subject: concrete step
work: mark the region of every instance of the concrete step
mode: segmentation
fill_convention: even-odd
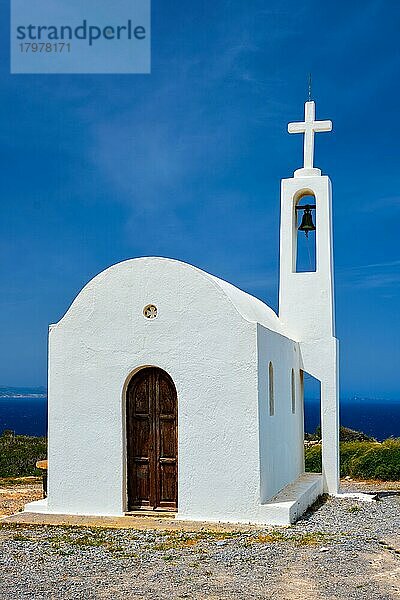
[[[273,525],[289,525],[295,522],[316,500],[323,492],[323,485],[322,474],[316,473],[304,473],[294,482],[286,486],[267,502],[262,505],[262,514],[265,519],[265,523]]]

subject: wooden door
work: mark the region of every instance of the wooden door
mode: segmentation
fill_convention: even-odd
[[[142,509],[155,510],[177,510],[177,396],[175,386],[169,375],[163,370],[152,367],[140,370],[131,380],[128,386],[126,395],[127,437],[127,473],[128,495],[128,510]]]

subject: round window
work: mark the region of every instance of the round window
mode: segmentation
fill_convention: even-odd
[[[144,307],[143,312],[144,317],[148,319],[153,319],[157,317],[157,308],[156,306],[152,304],[149,304]]]

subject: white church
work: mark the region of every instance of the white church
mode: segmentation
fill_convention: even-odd
[[[338,442],[338,344],[335,336],[333,278],[331,183],[313,164],[315,132],[331,131],[331,121],[315,121],[315,102],[305,103],[305,121],[288,124],[289,133],[304,133],[304,166],[282,182],[281,197],[279,315],[261,301],[234,286],[189,264],[165,258],[149,257],[126,260],[101,272],[82,289],[62,319],[49,327],[48,440],[48,497],[25,506],[27,512],[73,515],[119,516],[170,511],[179,520],[286,525],[294,522],[322,493],[337,494],[339,477]],[[321,382],[322,474],[304,473],[304,435],[303,380],[306,372]],[[310,233],[316,239],[315,271],[296,272],[297,236]],[[304,205],[304,197],[312,198],[312,204]]]

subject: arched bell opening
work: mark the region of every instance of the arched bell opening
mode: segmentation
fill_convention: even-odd
[[[306,272],[315,272],[317,269],[316,244],[316,198],[312,191],[308,190],[304,190],[295,197],[294,205],[293,226],[293,246],[294,250],[293,257],[293,271],[297,273]]]

